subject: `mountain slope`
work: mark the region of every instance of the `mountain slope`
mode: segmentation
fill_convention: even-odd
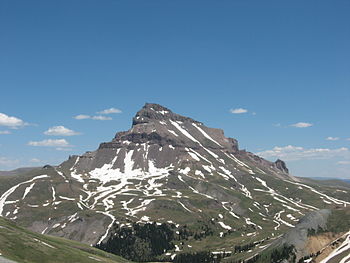
[[[244,150],[239,150],[238,143],[235,139],[225,137],[222,130],[210,128],[195,120],[174,113],[162,106],[155,104],[147,104],[134,116],[131,130],[124,132],[119,132],[111,142],[102,143],[96,151],[88,152],[81,156],[73,156],[57,167],[48,166],[28,172],[22,176],[0,177],[0,215],[13,219],[21,225],[37,232],[63,237],[94,245],[104,243],[121,233],[126,234],[125,229],[136,229],[140,225],[155,222],[174,232],[174,248],[152,256],[170,260],[182,253],[205,250],[220,253],[224,251],[249,257],[256,252],[252,249],[246,250],[234,249],[237,244],[259,244],[261,250],[279,236],[294,226],[302,216],[311,211],[349,205],[350,199],[347,189],[323,186],[312,182],[305,182],[288,174],[288,169],[283,161],[270,162]],[[147,239],[140,239],[143,246],[148,243]]]
[[[19,227],[12,222],[6,219],[0,218],[0,255],[18,262],[35,263],[40,262],[44,263],[65,262],[78,263],[115,262],[130,262],[119,257],[88,246],[80,243],[60,238],[38,234]]]

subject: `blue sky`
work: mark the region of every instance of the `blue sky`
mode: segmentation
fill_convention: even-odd
[[[210,127],[223,128],[227,136],[237,138],[241,147],[273,160],[279,157],[286,160],[292,173],[301,176],[322,176],[350,178],[350,125],[349,121],[350,89],[350,2],[345,0],[333,1],[170,1],[107,1],[80,0],[70,1],[30,1],[6,0],[0,2],[0,86],[1,92],[0,115],[0,171],[18,167],[60,163],[70,155],[96,149],[101,141],[109,141],[117,131],[129,129],[133,115],[147,102],[159,103],[178,113],[200,120]],[[79,114],[108,117],[113,120],[74,119]],[[120,109],[121,113],[102,114],[96,113],[111,108]],[[57,126],[64,126],[59,129],[49,129]],[[69,130],[79,133],[73,136]]]

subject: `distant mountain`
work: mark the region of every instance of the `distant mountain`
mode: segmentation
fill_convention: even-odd
[[[350,179],[341,178],[325,177],[311,177],[308,179],[318,180],[327,181],[331,181],[336,180],[345,182],[350,183]]]
[[[273,262],[274,257],[297,262],[309,252],[297,250],[292,243],[282,242],[282,235],[293,229],[302,217],[320,209],[344,209],[350,205],[349,189],[342,187],[323,185],[316,181],[293,177],[282,160],[271,162],[244,150],[239,149],[237,140],[225,137],[222,130],[207,127],[201,122],[177,114],[159,104],[147,104],[134,116],[130,130],[117,133],[111,141],[100,144],[97,150],[78,156],[72,156],[57,167],[47,166],[16,176],[0,178],[0,214],[33,231],[63,237],[92,245],[135,261],[214,262],[234,262],[248,259],[252,262]]]
[[[9,176],[16,175],[28,172],[35,169],[40,168],[38,167],[21,167],[23,168],[14,169],[16,170],[6,171],[0,171],[0,176]]]

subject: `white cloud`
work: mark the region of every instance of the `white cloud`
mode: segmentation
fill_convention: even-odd
[[[91,117],[92,116],[81,114],[76,116],[75,116],[72,118],[79,120],[86,119],[90,119]]]
[[[297,122],[299,123],[291,124],[290,126],[298,128],[305,128],[313,126],[313,125],[312,123],[302,122]]]
[[[338,161],[337,164],[342,165],[350,165],[350,161]]]
[[[0,135],[12,134],[11,133],[11,132],[7,130],[3,130],[5,131],[0,131]]]
[[[61,151],[72,151],[73,149],[69,147],[57,147],[56,150]]]
[[[106,109],[102,111],[96,112],[99,114],[112,114],[121,113],[123,112],[119,109],[113,108],[114,107],[107,109]]]
[[[6,157],[0,157],[0,165],[8,167],[11,167],[19,164],[19,160],[13,160]]]
[[[335,141],[339,140],[339,137],[332,137],[330,136],[326,138],[326,140],[331,141]]]
[[[350,138],[345,139],[349,141],[350,141]]]
[[[70,136],[79,135],[80,133],[69,129],[63,126],[55,126],[48,129],[48,130],[44,132],[45,135],[60,136]]]
[[[268,159],[275,158],[284,159],[282,160],[290,161],[310,159],[329,159],[335,157],[350,157],[350,151],[348,148],[344,147],[336,149],[320,148],[312,148],[306,149],[306,148],[289,145],[288,146],[280,147],[276,146],[271,150],[261,151],[256,154],[260,156]]]
[[[35,158],[33,158],[29,160],[29,162],[34,163],[41,163],[42,161],[42,160]]]
[[[247,109],[241,108],[237,108],[235,109],[230,109],[230,112],[234,114],[241,114],[246,113],[249,111]]]
[[[28,124],[24,122],[24,121],[16,117],[9,116],[3,113],[0,113],[0,126],[5,126],[14,129],[16,129],[24,126]]]
[[[100,120],[104,121],[108,120],[112,120],[112,118],[110,117],[98,115],[99,116],[92,116],[91,120],[92,119],[95,120]]]
[[[110,117],[98,115],[96,116],[85,115],[81,114],[82,115],[78,115],[72,118],[79,120],[87,119],[98,120],[104,121],[108,120],[112,120],[112,118]]]
[[[28,142],[28,145],[33,146],[51,147],[71,147],[71,145],[64,139],[46,139],[48,140],[36,141],[32,141]]]

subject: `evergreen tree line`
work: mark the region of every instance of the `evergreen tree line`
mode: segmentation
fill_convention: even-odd
[[[219,254],[215,255],[208,251],[200,251],[202,252],[190,253],[183,253],[176,256],[173,261],[175,263],[220,263],[222,258],[222,255]]]
[[[170,258],[159,257],[167,251],[175,248],[173,240],[187,240],[191,238],[198,240],[214,234],[209,224],[201,223],[200,228],[196,230],[191,230],[185,225],[180,228],[176,228],[175,224],[170,224],[164,223],[160,225],[153,223],[140,224],[134,222],[131,227],[126,227],[120,228],[116,225],[113,232],[114,233],[106,242],[96,246],[97,248],[123,257],[129,260],[141,262],[154,261],[170,261]],[[179,263],[194,262],[203,262],[218,263],[223,258],[229,255],[224,254],[213,254],[209,252],[201,252],[186,253],[178,254],[173,261]],[[234,248],[234,253],[238,253],[249,250],[264,241],[255,242],[243,245],[236,245]],[[273,251],[270,263],[280,261],[272,261],[284,256],[283,249],[281,256],[279,251]],[[258,262],[260,256],[256,256],[243,262],[252,263]],[[177,234],[174,233],[177,229]],[[236,263],[236,261],[231,262]]]
[[[294,246],[283,246],[282,248],[278,248],[274,249],[271,251],[256,255],[253,257],[247,260],[243,260],[243,259],[231,261],[228,263],[280,263],[284,260],[287,260],[288,262],[292,262],[294,263],[296,260],[296,256],[294,252]]]
[[[294,251],[294,246],[283,246],[283,248],[281,249],[276,249],[272,251],[271,256],[271,263],[278,263],[284,260],[284,259],[288,260],[288,259],[292,261],[290,262],[295,262],[296,257]]]
[[[116,229],[114,235],[109,238],[106,243],[102,243],[96,247],[103,250],[123,257],[129,260],[136,261],[144,261],[142,262],[158,260],[155,258],[165,252],[163,251],[174,249],[172,241],[174,238],[174,234],[170,227],[166,224],[157,225],[156,223],[151,224],[149,223],[143,225],[134,223],[131,228],[120,228]]]
[[[240,253],[244,251],[247,251],[254,247],[255,247],[256,244],[254,243],[248,243],[250,244],[240,245],[235,245],[234,249],[234,253]]]
[[[247,251],[253,248],[257,245],[261,244],[266,241],[270,239],[268,238],[264,239],[263,240],[250,243],[243,245],[235,245],[234,249],[234,253],[240,253],[244,251]]]
[[[201,224],[200,229],[193,234],[193,238],[196,240],[202,240],[202,239],[207,237],[208,236],[213,236],[214,233],[210,226],[207,224]]]

